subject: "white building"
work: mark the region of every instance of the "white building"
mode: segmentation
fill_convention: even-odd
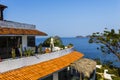
[[[47,34],[43,32],[36,30],[35,25],[28,24],[16,22],[11,21],[7,21],[3,19],[3,10],[8,7],[0,4],[0,62],[0,80],[70,80],[71,76],[69,75],[72,73],[72,69],[69,67],[71,63],[72,63],[78,60],[84,56],[84,55],[79,52],[75,51],[71,48],[55,52],[39,55],[40,54],[35,54],[34,56],[18,58],[14,59],[11,58],[11,51],[14,47],[16,56],[19,57],[20,55],[19,49],[21,44],[23,48],[24,49],[28,47],[35,47],[35,36],[46,36]]]
[[[31,24],[20,23],[18,22],[8,21],[3,19],[3,10],[8,7],[4,6],[5,5],[0,5],[1,14],[0,15],[1,15],[0,18],[0,45],[1,43],[0,48],[0,55],[2,59],[6,58],[10,58],[11,56],[11,49],[14,48],[16,52],[16,56],[19,56],[20,54],[18,50],[20,47],[21,44],[23,48],[23,49],[29,47],[35,47],[35,36],[46,36],[47,34],[43,32],[36,30],[36,26]]]

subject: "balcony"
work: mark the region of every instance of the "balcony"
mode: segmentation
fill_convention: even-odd
[[[45,61],[56,58],[63,56],[67,54],[68,54],[73,51],[73,48],[69,48],[67,49],[62,50],[55,52],[54,52],[43,54],[35,54],[34,56],[26,57],[19,58],[15,59],[11,59],[10,57],[10,59],[6,59],[1,62],[0,63],[0,73],[15,69],[26,66],[35,64]]]

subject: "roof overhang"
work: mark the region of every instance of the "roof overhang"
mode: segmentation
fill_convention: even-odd
[[[39,31],[35,29],[25,29],[15,28],[11,28],[1,27],[0,30],[0,35],[5,36],[11,36],[9,35],[13,36],[11,35],[16,36],[14,35],[18,36],[23,35],[36,36],[47,36],[47,34],[41,31]]]
[[[2,80],[7,79],[17,80],[15,79],[23,80],[27,80],[25,79],[30,80],[36,80],[41,78],[45,78],[44,77],[49,75],[62,69],[68,66],[75,61],[76,61],[84,56],[82,55],[84,54],[82,54],[78,52],[74,51],[70,53],[61,57],[50,60],[36,64],[28,66],[27,66],[17,69],[6,72],[0,74],[0,79]]]

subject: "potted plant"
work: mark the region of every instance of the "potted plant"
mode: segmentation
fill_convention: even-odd
[[[12,57],[14,60],[16,56],[15,50],[16,49],[12,48],[12,53],[11,51]]]

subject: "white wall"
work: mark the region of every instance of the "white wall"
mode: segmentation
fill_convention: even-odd
[[[22,37],[22,46],[24,52],[24,48],[27,48],[27,36],[25,35],[23,36]]]

